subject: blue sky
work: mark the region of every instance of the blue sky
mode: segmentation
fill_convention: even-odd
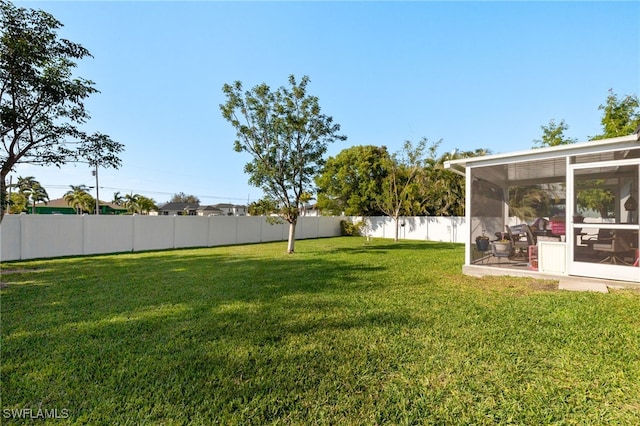
[[[610,88],[619,95],[640,94],[640,2],[470,2],[148,2],[16,1],[19,6],[46,10],[64,24],[59,35],[84,45],[94,56],[79,63],[76,74],[93,81],[99,91],[86,102],[92,119],[83,129],[105,133],[126,146],[120,170],[100,169],[100,199],[111,200],[113,192],[144,194],[161,204],[178,192],[197,195],[204,204],[251,202],[261,197],[261,190],[250,186],[243,167],[250,157],[233,151],[234,129],[222,117],[218,106],[224,102],[221,86],[239,79],[247,89],[263,82],[275,88],[286,85],[288,75],[310,76],[309,93],[319,97],[322,113],[332,116],[348,139],[329,146],[329,156],[353,145],[383,145],[396,152],[405,140],[442,140],[440,152],[488,148],[497,153],[529,149],[541,135],[540,126],[564,119],[569,126],[566,135],[584,141],[601,131],[599,105],[604,104]],[[60,197],[72,185],[96,185],[90,171],[84,164],[61,168],[20,166],[14,176],[33,176],[44,185],[52,199]]]

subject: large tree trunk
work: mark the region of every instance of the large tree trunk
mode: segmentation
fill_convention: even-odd
[[[296,224],[297,220],[292,220],[294,221],[289,222],[289,229],[288,240],[287,253],[290,254],[294,253],[295,243],[295,234]]]
[[[0,224],[5,214],[5,209],[8,208],[9,204],[8,194],[5,192],[7,191],[6,178],[7,172],[6,174],[4,170],[0,172]]]

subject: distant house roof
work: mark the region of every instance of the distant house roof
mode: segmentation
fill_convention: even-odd
[[[242,205],[236,205],[228,203],[218,203],[220,204],[215,204],[214,207],[221,208],[246,208],[246,206]]]
[[[177,211],[192,210],[196,210],[199,206],[199,204],[194,204],[183,202],[170,202],[163,205],[163,206],[158,209],[161,211]]]
[[[46,203],[42,202],[38,203],[36,203],[36,207],[42,207],[46,206],[48,207],[65,208],[69,208],[71,207],[68,203],[64,198],[58,198],[60,199],[55,199],[51,200]]]
[[[217,212],[222,213],[222,210],[219,208],[215,206],[209,205],[205,206],[200,206],[196,209],[197,211],[210,212]]]

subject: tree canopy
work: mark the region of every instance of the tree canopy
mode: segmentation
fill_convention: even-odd
[[[322,113],[318,98],[307,93],[309,77],[305,76],[298,82],[292,74],[289,78],[289,87],[283,87],[273,90],[265,83],[256,86],[248,91],[244,91],[242,83],[238,81],[223,86],[223,92],[226,97],[226,103],[219,105],[223,116],[236,130],[236,139],[234,145],[235,151],[248,153],[252,159],[245,165],[244,171],[249,175],[249,183],[262,189],[267,199],[275,200],[278,214],[289,223],[288,253],[293,253],[295,244],[295,229],[303,194],[316,192],[312,181],[324,163],[324,156],[327,150],[328,144],[340,140],[346,140],[346,136],[339,134],[340,126],[333,122],[333,118]]]
[[[563,119],[557,124],[554,119],[551,119],[548,125],[544,126],[540,126],[543,132],[541,139],[537,140],[534,140],[534,148],[554,146],[576,143],[577,139],[566,137],[564,133],[569,127]]]
[[[65,193],[63,197],[68,204],[76,210],[77,214],[81,214],[84,212],[90,213],[94,211],[95,207],[95,200],[89,193],[89,188],[85,185],[70,185],[70,190]]]
[[[640,125],[640,103],[637,95],[627,95],[621,98],[610,90],[605,104],[599,105],[599,110],[603,111],[601,122],[603,129],[602,133],[593,137],[592,139],[602,139],[628,135],[632,134],[638,130]]]
[[[382,184],[388,173],[387,162],[391,157],[385,146],[379,147],[368,145],[358,145],[343,150],[337,155],[328,159],[321,173],[317,176],[316,181],[318,188],[318,207],[334,214],[359,215],[368,216],[382,214],[376,203],[376,196],[381,193]]]
[[[169,202],[182,202],[186,203],[199,205],[200,204],[200,200],[197,196],[193,195],[188,195],[183,192],[180,192],[173,195]]]
[[[119,154],[125,147],[102,133],[87,134],[78,127],[91,119],[83,103],[91,95],[97,92],[92,81],[72,75],[77,61],[91,56],[88,50],[79,44],[58,37],[57,31],[63,25],[50,14],[43,11],[17,7],[5,0],[0,0],[0,170],[1,220],[6,204],[6,176],[19,164],[50,165],[60,166],[68,162],[79,161],[101,166],[118,168],[120,164]]]

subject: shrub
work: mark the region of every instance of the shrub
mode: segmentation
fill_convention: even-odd
[[[340,223],[341,233],[342,236],[360,236],[360,230],[362,226],[362,222],[353,223],[343,219]]]

